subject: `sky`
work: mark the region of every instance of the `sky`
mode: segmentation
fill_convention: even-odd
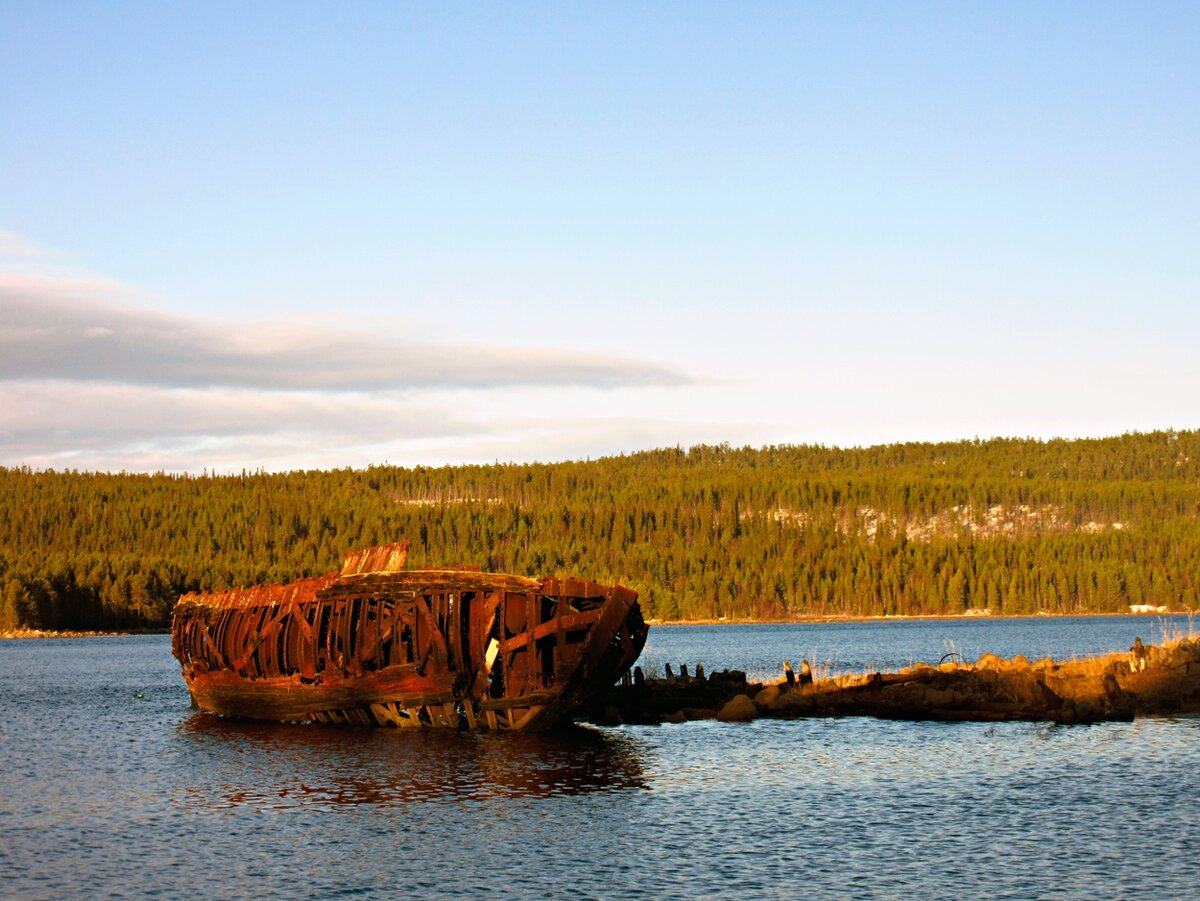
[[[1001,436],[1086,437],[1200,424],[1200,6],[1182,3],[342,3],[0,2],[0,466],[111,471],[223,472],[581,459],[698,443],[863,445]]]

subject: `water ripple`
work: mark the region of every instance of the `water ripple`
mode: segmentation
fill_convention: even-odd
[[[1190,897],[1200,873],[1193,851],[1200,841],[1193,800],[1199,792],[1200,718],[1178,717],[1070,728],[1028,723],[905,723],[858,718],[570,730],[543,736],[336,728],[233,722],[192,712],[164,636],[74,642],[0,642],[0,887],[21,898],[242,896],[391,898],[398,895],[587,898],[860,897],[993,898]],[[780,656],[796,637],[785,630],[771,647],[758,635],[759,653]],[[666,649],[673,660],[695,660],[695,646],[682,641]]]

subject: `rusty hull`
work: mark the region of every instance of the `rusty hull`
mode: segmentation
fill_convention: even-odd
[[[174,612],[172,645],[196,707],[223,716],[284,721],[539,730],[561,721],[626,673],[642,650],[647,633],[634,590],[572,578],[536,580],[512,575],[462,570],[403,570],[408,544],[401,542],[349,553],[340,572],[291,583],[182,596]]]

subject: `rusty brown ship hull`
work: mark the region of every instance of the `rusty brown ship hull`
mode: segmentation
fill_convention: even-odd
[[[265,720],[504,729],[542,729],[564,720],[628,671],[644,646],[647,632],[634,590],[577,579],[531,579],[510,575],[458,570],[402,570],[407,545],[401,543],[350,553],[341,572],[294,583],[182,596],[173,618],[173,649],[196,707],[217,715]]]

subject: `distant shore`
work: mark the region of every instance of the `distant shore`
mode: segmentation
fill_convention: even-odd
[[[865,616],[826,614],[803,615],[786,619],[748,619],[736,618],[681,620],[668,620],[646,619],[647,624],[654,627],[714,625],[769,625],[912,621],[962,620],[967,621],[992,620],[1036,620],[1087,617],[1092,618],[1110,618],[1156,616],[1192,616],[1198,612],[1184,609],[1149,613],[1145,612],[1087,612],[1065,613],[1001,614],[956,614],[884,615]]]
[[[676,620],[647,619],[647,625],[655,627],[732,625],[770,625],[913,621],[1041,620],[1074,617],[1107,618],[1150,616],[1194,616],[1198,611],[1179,610],[1153,613],[1139,612],[1102,612],[1011,614],[942,614],[859,616],[827,614],[804,615],[786,619],[747,619],[739,618],[717,619]],[[0,639],[50,639],[104,637],[151,634],[168,634],[171,630],[166,626],[132,631],[57,631],[29,629],[0,630]]]
[[[71,630],[57,631],[32,629],[0,630],[0,639],[52,639],[106,637],[153,634],[168,634],[171,630],[166,627],[130,631],[85,631]]]

